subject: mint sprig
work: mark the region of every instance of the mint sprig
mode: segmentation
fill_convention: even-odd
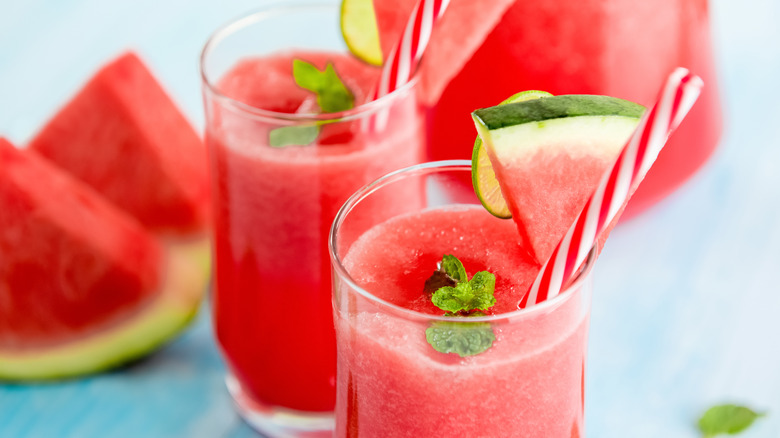
[[[480,310],[486,310],[495,305],[494,289],[496,280],[495,275],[487,271],[479,271],[469,280],[463,263],[452,255],[444,255],[437,270],[426,282],[426,289],[432,284],[446,284],[437,289],[431,296],[432,303],[446,312],[445,316],[457,317],[461,316],[485,316]],[[436,321],[426,331],[426,340],[435,350],[444,353],[455,353],[463,357],[479,354],[490,348],[495,340],[495,335],[489,322]]]
[[[750,427],[756,419],[765,415],[764,413],[758,413],[747,407],[731,404],[724,404],[714,406],[708,409],[698,421],[698,426],[704,438],[711,438],[723,434],[734,435],[740,433]]]
[[[293,78],[298,86],[315,93],[318,105],[323,113],[329,113],[345,111],[354,107],[354,95],[343,82],[336,72],[332,63],[328,63],[323,71],[312,64],[299,59],[293,59]],[[283,147],[293,145],[308,145],[317,139],[320,131],[320,122],[311,125],[283,127],[271,130],[269,134],[269,145],[273,147]]]
[[[477,272],[469,281],[463,264],[457,258],[451,255],[445,255],[442,260],[441,267],[449,277],[456,281],[456,286],[445,286],[438,289],[432,296],[432,303],[441,309],[451,313],[466,313],[476,310],[486,310],[495,305],[496,300],[493,295],[495,287],[495,275],[487,271]]]
[[[323,112],[330,113],[344,111],[354,107],[354,96],[351,92],[344,84],[336,72],[332,63],[327,63],[325,70],[320,70],[312,64],[299,59],[293,59],[293,76],[297,85],[303,88],[315,93],[317,97],[317,102]]]

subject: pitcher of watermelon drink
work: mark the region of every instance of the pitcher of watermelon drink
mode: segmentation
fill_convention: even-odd
[[[627,208],[625,216],[635,215],[666,196],[691,176],[708,158],[717,146],[723,126],[713,56],[707,0],[660,0],[645,2],[630,0],[535,0],[493,0],[486,2],[453,0],[433,35],[422,66],[424,99],[428,112],[430,159],[468,158],[471,152],[469,111],[496,104],[521,89],[540,89],[556,94],[600,94],[618,97],[646,105],[650,103],[668,71],[677,66],[686,67],[700,75],[707,85],[684,125],[676,132]],[[388,54],[416,0],[383,1],[374,0],[383,52]]]
[[[424,153],[424,114],[417,98],[418,79],[379,99],[369,102],[369,90],[377,81],[379,70],[350,56],[339,30],[338,4],[305,5],[285,4],[248,15],[219,29],[204,46],[201,61],[215,221],[214,239],[215,275],[212,302],[215,334],[228,370],[227,385],[240,413],[256,429],[270,435],[329,436],[332,432],[336,377],[336,353],[331,304],[331,280],[326,236],[338,209],[357,188],[389,171],[420,162]],[[407,208],[418,203],[419,190],[377,198],[364,212],[365,227],[374,222],[370,217],[385,208]],[[385,121],[381,126],[370,122],[380,112]]]

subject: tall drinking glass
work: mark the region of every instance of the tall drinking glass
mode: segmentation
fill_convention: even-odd
[[[584,375],[594,256],[592,251],[576,280],[554,299],[520,311],[516,306],[540,269],[522,250],[514,223],[489,215],[474,196],[462,190],[460,181],[472,170],[468,161],[446,161],[419,165],[395,172],[365,187],[352,196],[336,217],[329,241],[334,274],[334,312],[338,352],[338,384],[336,410],[336,436],[391,436],[426,437],[451,436],[474,437],[583,437]],[[462,262],[469,278],[484,270],[494,273],[496,304],[480,316],[444,316],[444,311],[433,305],[426,285],[444,254],[452,254]],[[423,191],[416,206],[390,207],[375,217],[370,229],[356,237],[355,227],[366,229],[362,218],[376,196],[391,197],[416,190]]]
[[[288,3],[246,15],[216,31],[203,48],[201,63],[214,208],[215,287],[212,302],[216,337],[229,371],[226,383],[241,413],[258,430],[271,434],[294,434],[308,431],[331,430],[336,380],[336,355],[330,293],[331,281],[326,237],[338,209],[356,189],[388,171],[420,162],[424,147],[424,125],[417,99],[417,80],[373,102],[367,99],[380,71],[350,56],[340,34],[338,5],[299,5]],[[354,96],[355,108],[333,113],[322,113],[315,94],[296,85],[292,74],[294,58],[305,61],[324,71],[329,63]],[[387,198],[374,208],[392,207],[409,200]]]

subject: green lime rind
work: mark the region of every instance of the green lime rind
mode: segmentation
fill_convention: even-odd
[[[502,101],[499,105],[504,105],[506,104],[543,98],[552,97],[553,95],[548,92],[540,90],[526,90],[517,93]]]
[[[488,212],[497,217],[503,219],[510,219],[512,215],[508,205],[500,190],[495,173],[481,139],[478,136],[474,145],[472,157],[472,184],[476,194],[483,206]]]
[[[538,99],[512,103],[476,110],[471,114],[488,130],[496,130],[507,127],[534,122],[540,122],[565,118],[589,116],[619,116],[631,118],[640,118],[646,109],[641,105],[625,100],[612,97],[596,95],[560,95],[542,99]]]
[[[207,238],[192,242],[169,245],[170,257],[162,292],[153,303],[136,314],[114,327],[79,340],[61,345],[21,352],[17,351],[0,351],[0,380],[19,382],[44,381],[66,379],[108,370],[136,360],[161,347],[185,329],[197,314],[208,284],[210,273],[210,246]]]
[[[472,182],[475,192],[483,206],[493,215],[502,219],[508,219],[512,217],[508,204],[503,196],[491,162],[479,134],[475,139],[472,155]],[[510,103],[542,98],[546,98],[554,96],[546,91],[534,90],[527,90],[515,94],[504,100],[498,105],[504,105]]]

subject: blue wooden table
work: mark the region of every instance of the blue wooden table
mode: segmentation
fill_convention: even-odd
[[[698,437],[694,424],[699,414],[712,403],[727,401],[746,403],[769,414],[743,435],[747,438],[780,436],[780,131],[780,3],[774,0],[710,0],[726,122],[722,146],[706,167],[678,192],[646,214],[621,225],[613,233],[597,267],[587,379],[587,428],[589,437]],[[199,49],[211,31],[229,19],[259,5],[257,1],[139,0],[128,2],[98,0],[1,0],[0,5],[0,134],[22,145],[103,61],[132,46],[142,53],[171,94],[198,128],[203,124],[197,67]],[[250,437],[256,435],[235,415],[222,381],[224,370],[212,334],[206,307],[189,332],[158,353],[127,369],[68,383],[30,386],[0,385],[0,437]]]

